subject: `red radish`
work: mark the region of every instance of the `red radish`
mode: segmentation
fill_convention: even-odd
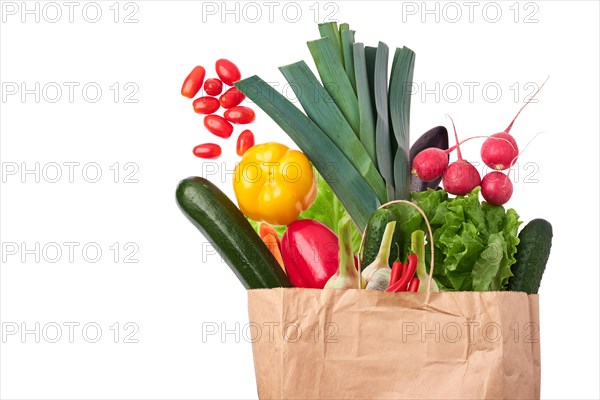
[[[413,168],[412,173],[422,181],[429,182],[436,180],[444,173],[448,165],[448,155],[447,151],[435,147],[431,147],[425,149],[416,155],[413,161]]]
[[[481,183],[481,193],[485,200],[489,203],[497,206],[505,204],[511,198],[513,191],[513,185],[507,174],[498,171],[494,171],[485,175]]]
[[[412,164],[413,167],[412,174],[418,177],[421,181],[430,182],[439,178],[446,170],[448,166],[448,155],[458,147],[455,145],[445,150],[435,147],[426,148],[416,155]],[[488,136],[475,136],[464,140],[460,144],[464,143],[470,140],[478,138],[488,138]]]
[[[532,101],[542,88],[549,78],[547,78],[544,82],[530,98],[526,102],[520,109],[504,132],[496,133],[483,143],[481,150],[481,156],[482,160],[486,165],[495,170],[505,170],[511,167],[513,163],[518,159],[519,151],[516,141],[510,133],[510,131],[516,119],[527,105]]]
[[[456,143],[457,154],[458,160],[448,166],[443,177],[443,184],[446,191],[455,195],[465,195],[481,184],[481,178],[479,173],[475,167],[470,163],[462,158],[459,141],[454,123],[451,117]]]

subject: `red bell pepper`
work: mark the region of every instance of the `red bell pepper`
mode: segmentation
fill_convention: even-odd
[[[281,240],[282,246],[282,256],[288,276],[294,287],[322,289],[330,278],[337,272],[339,265],[339,247],[337,235],[325,225],[315,220],[305,219],[293,222],[289,225]],[[358,259],[355,255],[355,265],[358,266]]]

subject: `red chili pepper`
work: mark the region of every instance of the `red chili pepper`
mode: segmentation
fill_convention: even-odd
[[[233,130],[233,126],[227,121],[223,117],[216,115],[208,115],[204,117],[204,125],[209,131],[215,135],[225,139],[229,138],[232,134]]]
[[[218,110],[220,106],[218,99],[208,96],[204,96],[198,98],[193,101],[193,108],[196,113],[205,114],[211,114]]]
[[[410,281],[407,292],[417,292],[420,284],[420,279],[416,277],[415,277]]]
[[[403,265],[401,262],[397,261],[393,263],[390,279],[389,285],[388,287],[392,286],[394,283],[398,281],[402,274]]]
[[[236,106],[240,104],[244,100],[246,96],[236,88],[232,87],[220,96],[219,100],[222,107],[228,109]]]
[[[417,262],[417,258],[416,254],[411,254],[408,258],[408,264],[403,270],[402,276],[400,278],[396,283],[386,289],[386,292],[406,292],[408,284],[413,277],[416,271]]]
[[[255,142],[253,133],[249,130],[245,130],[238,136],[236,147],[236,151],[239,156],[243,156],[246,151],[253,146]]]
[[[193,98],[198,92],[202,86],[204,80],[205,74],[205,69],[201,66],[196,66],[185,79],[181,91],[182,95],[189,98]]]
[[[222,81],[216,78],[211,78],[207,80],[206,80],[204,84],[204,90],[207,95],[213,96],[217,96],[221,94],[223,88],[223,84]]]
[[[193,150],[193,154],[197,157],[205,159],[215,159],[220,156],[222,152],[221,147],[217,144],[210,143],[206,143],[196,146]]]
[[[229,109],[224,113],[224,118],[230,122],[238,124],[247,124],[253,122],[255,119],[255,112],[251,108],[243,106],[237,106]]]

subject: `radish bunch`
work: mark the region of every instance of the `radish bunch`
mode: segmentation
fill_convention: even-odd
[[[472,191],[475,187],[480,186],[482,195],[487,202],[494,205],[502,205],[509,201],[513,192],[513,185],[508,175],[519,155],[518,146],[510,131],[515,121],[522,111],[535,97],[547,81],[547,79],[521,108],[505,130],[487,137],[481,148],[481,159],[486,165],[495,170],[485,175],[482,180],[479,173],[472,164],[462,158],[459,141],[454,122],[451,117],[456,141],[456,145],[446,150],[442,150],[438,148],[427,148],[416,155],[413,161],[413,172],[420,180],[428,182],[433,181],[443,176],[443,184],[446,192],[456,195],[464,195]],[[457,149],[457,161],[448,165],[448,154]]]

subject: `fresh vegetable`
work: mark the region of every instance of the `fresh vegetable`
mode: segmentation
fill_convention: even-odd
[[[425,255],[424,230],[417,230],[412,233],[411,238],[411,249],[417,257],[417,275],[420,280],[424,282],[429,282],[429,275],[426,270]],[[439,288],[435,280],[431,280],[431,292],[439,292]],[[425,291],[427,286],[423,285],[421,291]]]
[[[414,277],[410,282],[407,291],[410,292],[417,292],[420,286],[420,279],[416,277]]]
[[[402,274],[403,270],[403,265],[401,262],[397,261],[395,262],[394,262],[392,267],[391,274],[389,282],[389,285],[393,285],[394,283],[398,281]]]
[[[459,195],[465,195],[481,184],[481,178],[479,173],[475,167],[470,163],[462,158],[462,155],[460,149],[460,145],[457,134],[456,129],[454,125],[454,121],[450,118],[452,122],[456,143],[456,147],[458,160],[448,166],[443,177],[443,184],[446,191],[452,194]],[[438,162],[442,160],[435,160]]]
[[[511,267],[515,262],[516,247],[519,242],[517,231],[520,223],[518,214],[512,209],[505,210],[502,206],[495,206],[479,201],[479,188],[475,188],[470,194],[449,199],[447,192],[442,190],[429,190],[412,195],[418,206],[425,212],[433,230],[435,249],[435,265],[434,278],[441,290],[478,291],[505,290],[508,284],[508,279],[512,276]],[[425,230],[424,222],[420,229]]]
[[[224,108],[228,109],[239,105],[246,97],[245,95],[236,88],[232,87],[222,94],[219,99],[220,105]]]
[[[233,86],[233,84],[241,79],[241,74],[238,68],[235,64],[228,60],[224,59],[220,59],[216,61],[215,68],[218,75],[222,82],[229,86]]]
[[[366,150],[339,109],[333,101],[329,94],[316,78],[305,62],[301,61],[290,65],[279,68],[292,88],[306,114],[331,140],[361,175],[376,194],[379,200],[383,202],[387,199],[384,182],[375,165],[370,158]],[[315,98],[320,100],[315,102]]]
[[[206,144],[201,144],[193,148],[193,154],[197,157],[205,159],[216,159],[220,156],[222,152],[221,148],[218,144],[210,143],[204,143]]]
[[[438,126],[431,129],[419,137],[419,138],[411,147],[409,153],[412,173],[410,179],[411,179],[410,183],[411,191],[416,192],[420,192],[425,190],[428,188],[436,189],[440,183],[442,178],[441,173],[439,176],[428,181],[422,181],[416,174],[416,168],[415,157],[421,152],[429,148],[437,148],[441,150],[448,150],[448,134],[447,129],[443,126]],[[449,155],[446,155],[446,159],[445,163],[447,167],[449,160]]]
[[[412,254],[408,256],[408,266],[403,269],[401,277],[395,283],[390,285],[385,291],[388,292],[406,292],[413,278],[416,271],[417,267],[418,258],[416,254]]]
[[[204,86],[204,90],[207,95],[212,96],[217,96],[221,94],[223,88],[223,84],[221,80],[214,78],[210,78],[205,81]]]
[[[356,92],[358,97],[359,125],[359,136],[360,140],[370,157],[374,165],[377,165],[376,143],[375,130],[375,122],[370,97],[370,91],[367,72],[364,43],[355,43],[353,46],[353,54],[355,75],[356,87]]]
[[[388,267],[389,268],[384,268],[377,270],[370,279],[368,284],[366,285],[366,289],[371,290],[375,290],[384,291],[389,285],[391,278],[391,274],[392,270]]]
[[[278,143],[264,143],[252,147],[246,151],[240,162],[235,168],[233,185],[236,197],[241,211],[250,218],[257,221],[262,221],[275,225],[286,225],[296,220],[301,212],[307,209],[314,202],[316,195],[316,183],[310,162],[304,154]]]
[[[358,135],[359,131],[359,116],[358,101],[356,95],[348,77],[345,72],[341,57],[341,49],[338,50],[334,42],[331,38],[326,37],[316,40],[307,42],[308,47],[315,63],[318,72],[322,82],[325,83],[325,88],[352,128],[354,132]]]
[[[239,156],[243,156],[248,149],[254,146],[255,142],[254,135],[251,130],[244,130],[239,136],[237,140],[236,147],[236,152]]]
[[[392,221],[387,224],[380,244],[379,251],[374,261],[362,270],[362,276],[368,284],[371,279],[379,270],[384,269],[390,269],[388,262],[390,254],[390,250],[392,246],[392,240],[394,232],[396,225],[396,221]]]
[[[314,122],[300,111],[295,105],[257,76],[253,76],[236,83],[236,85],[242,92],[246,92],[249,98],[278,124],[296,143],[312,162],[317,170],[325,179],[350,215],[359,230],[363,230],[371,213],[375,211],[381,203],[372,189],[348,159],[340,150]]]
[[[176,200],[182,212],[210,242],[233,271],[246,289],[285,287],[290,287],[291,283],[271,253],[238,209],[223,192],[208,180],[198,177],[191,177],[181,181],[178,185],[176,192]]]
[[[201,66],[196,66],[190,73],[186,78],[182,86],[181,93],[184,97],[193,98],[197,94],[202,87],[205,75],[205,69]]]
[[[218,99],[208,96],[204,96],[196,99],[193,103],[193,107],[195,112],[201,114],[211,114],[215,112],[219,109],[220,105]]]
[[[508,202],[512,195],[513,191],[513,185],[508,175],[499,171],[492,171],[484,176],[481,183],[481,193],[484,199],[490,204],[499,206]]]
[[[374,213],[369,221],[365,234],[365,242],[361,260],[361,265],[368,265],[372,263],[375,258],[379,247],[386,224],[391,221],[397,221],[392,241],[394,244],[391,249],[387,265],[391,265],[396,259],[405,260],[411,252],[411,233],[422,226],[423,219],[420,213],[410,205],[402,203],[395,203],[388,205]]]
[[[217,136],[223,138],[227,139],[232,135],[233,131],[233,126],[226,120],[222,117],[217,115],[206,115],[204,118],[204,125],[208,131]]]
[[[281,267],[285,272],[285,267],[281,253],[280,248],[278,244],[279,239],[275,237],[275,236],[271,234],[267,234],[261,238]]]
[[[388,91],[388,68],[389,48],[384,42],[379,42],[378,46],[375,52],[374,60],[368,60],[373,57],[369,55],[369,47],[365,48],[365,60],[367,67],[367,77],[369,81],[371,100],[371,108],[373,108],[375,117],[375,148],[377,160],[377,165],[381,174],[385,180],[388,198],[390,200],[395,198],[394,181],[394,156],[397,149],[397,143],[390,129],[389,116]],[[369,63],[372,63],[372,77],[369,77]]]
[[[338,239],[334,232],[322,223],[312,220],[305,219],[292,222],[282,237],[282,256],[290,281],[295,287],[306,288],[315,288],[322,289],[330,278],[337,272],[339,265],[339,252]]]
[[[258,232],[260,237],[263,238],[267,235],[271,235],[276,239],[278,247],[281,248],[281,241],[278,232],[270,225],[266,223],[260,223]]]
[[[390,79],[389,96],[389,105],[391,125],[396,140],[397,148],[393,163],[395,199],[410,199],[410,182],[409,155],[410,139],[409,135],[410,125],[410,114],[411,92],[414,69],[415,53],[407,47],[397,48],[394,55]]]
[[[507,290],[514,291],[523,291],[529,294],[537,294],[539,289],[542,277],[545,270],[551,249],[553,232],[551,224],[547,221],[543,219],[534,219],[523,228],[519,234],[519,243],[517,247],[516,263],[512,267],[513,276],[509,279]]]
[[[360,273],[356,268],[354,256],[352,249],[351,236],[352,233],[351,228],[352,221],[347,215],[341,222],[338,230],[339,262],[339,266],[336,272],[327,282],[324,287],[327,289],[346,289],[359,288],[361,289],[365,287],[365,282]]]
[[[255,119],[255,113],[251,108],[243,106],[237,106],[230,108],[224,113],[224,117],[227,121],[238,124],[247,124],[253,122]]]
[[[541,85],[537,90],[526,102],[517,113],[507,128],[502,132],[490,136],[490,138],[484,142],[481,148],[481,156],[482,160],[486,165],[495,170],[505,170],[512,166],[517,160],[519,154],[519,150],[516,141],[512,135],[510,135],[510,131],[515,121],[523,110],[535,97],[546,83],[548,79]],[[501,140],[493,140],[495,139],[503,139]]]
[[[360,264],[362,268],[373,263],[373,261],[377,258],[384,235],[385,230],[390,222],[395,221],[395,215],[390,209],[384,208],[380,208],[372,214],[366,227],[365,236],[361,257],[361,262]],[[393,245],[390,251],[390,256],[387,261],[388,265],[398,258],[397,246],[398,244],[398,237],[392,239]]]
[[[342,24],[340,27],[340,34],[342,51],[344,64],[344,69],[352,86],[356,91],[356,84],[354,68],[353,46],[355,39],[355,31],[349,29],[349,26]]]
[[[348,215],[348,214],[325,180],[315,171],[317,182],[317,196],[313,204],[305,211],[300,214],[299,219],[310,219],[317,220],[329,227],[332,231],[337,229],[341,220]],[[353,223],[351,226],[352,235],[352,246],[354,254],[358,252],[362,238],[362,234]],[[374,251],[376,255],[377,250]]]

